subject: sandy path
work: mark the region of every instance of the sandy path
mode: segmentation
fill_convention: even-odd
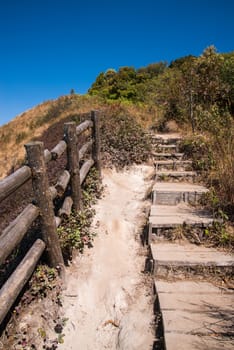
[[[67,274],[68,287],[64,294],[64,317],[69,318],[64,329],[64,344],[59,346],[59,350],[94,350],[113,349],[135,350],[152,349],[153,339],[153,305],[151,291],[145,277],[141,272],[144,266],[144,257],[138,240],[136,240],[145,218],[144,209],[148,204],[144,200],[145,193],[150,184],[149,176],[152,172],[152,168],[145,166],[137,166],[128,171],[118,173],[110,170],[104,172],[103,182],[105,186],[105,194],[95,207],[96,213],[93,224],[93,228],[98,235],[94,242],[94,248],[86,250],[85,254],[75,259]]]

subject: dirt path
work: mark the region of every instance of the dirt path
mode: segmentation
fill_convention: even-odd
[[[64,304],[65,316],[68,320],[63,332],[65,335],[63,344],[59,346],[60,350],[78,349],[87,350],[119,349],[132,350],[152,349],[154,336],[153,321],[153,307],[151,283],[147,283],[147,278],[141,272],[144,267],[144,251],[139,242],[139,234],[145,221],[144,209],[149,205],[144,199],[145,194],[151,183],[150,178],[154,168],[146,166],[137,166],[128,171],[118,173],[111,170],[104,171],[103,183],[105,187],[105,194],[96,206],[96,213],[93,224],[93,228],[97,234],[94,244],[94,248],[86,251],[84,255],[77,258],[69,269],[67,280],[68,287],[64,294]]]

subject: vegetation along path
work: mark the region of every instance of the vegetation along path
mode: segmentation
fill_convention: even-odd
[[[64,304],[65,316],[68,320],[63,332],[65,333],[64,344],[59,345],[60,350],[80,349],[91,350],[116,349],[133,350],[152,349],[154,340],[152,286],[152,282],[148,281],[149,277],[143,275],[145,257],[143,249],[139,243],[140,234],[145,223],[148,202],[144,200],[147,189],[151,184],[152,166],[136,166],[127,171],[117,172],[113,170],[105,170],[103,175],[104,195],[96,206],[96,213],[93,223],[93,229],[97,235],[94,242],[94,247],[75,259],[67,272],[67,288],[64,293]]]

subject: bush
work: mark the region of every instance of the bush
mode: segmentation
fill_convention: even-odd
[[[213,154],[212,151],[210,142],[204,137],[202,136],[192,136],[186,138],[181,142],[180,146],[180,150],[185,153],[185,156],[193,161],[193,166],[195,170],[202,171],[206,171],[211,170],[211,169],[214,164]]]
[[[103,160],[106,165],[113,165],[119,168],[135,163],[138,164],[143,162],[148,159],[151,148],[150,142],[142,127],[138,124],[134,118],[120,106],[118,107],[115,106],[106,111],[105,115],[101,119],[101,129],[102,141],[101,150],[103,154]]]

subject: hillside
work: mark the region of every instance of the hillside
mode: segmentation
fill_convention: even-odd
[[[23,145],[34,138],[40,138],[44,131],[48,129],[53,124],[69,116],[75,115],[88,112],[92,109],[97,109],[100,105],[97,98],[91,98],[88,96],[68,95],[70,96],[63,96],[55,100],[45,102],[33,108],[18,116],[8,123],[0,128],[0,179],[7,175],[12,169],[12,171],[19,166],[22,161],[24,161],[25,153]]]
[[[134,162],[139,163],[147,159],[150,147],[149,142],[141,125],[146,126],[153,122],[153,118],[146,108],[137,108],[133,106],[125,106],[118,103],[106,103],[97,97],[85,96],[71,95],[60,97],[58,100],[50,101],[38,106],[16,118],[6,125],[0,128],[1,137],[0,160],[1,177],[3,177],[20,167],[25,161],[25,153],[24,144],[31,140],[41,140],[44,144],[44,148],[51,150],[63,137],[64,123],[68,121],[76,121],[78,125],[83,119],[89,117],[91,109],[98,109],[100,112],[100,121],[102,145],[102,161],[103,165],[111,167],[114,165],[118,168],[128,165]],[[31,183],[27,182],[19,189],[0,204],[0,214],[1,218],[0,227],[0,232],[4,228],[21,212],[28,202],[32,201],[32,194]],[[48,174],[51,185],[56,182],[57,174],[63,170],[66,166],[66,159],[65,155],[57,161],[48,164]]]

